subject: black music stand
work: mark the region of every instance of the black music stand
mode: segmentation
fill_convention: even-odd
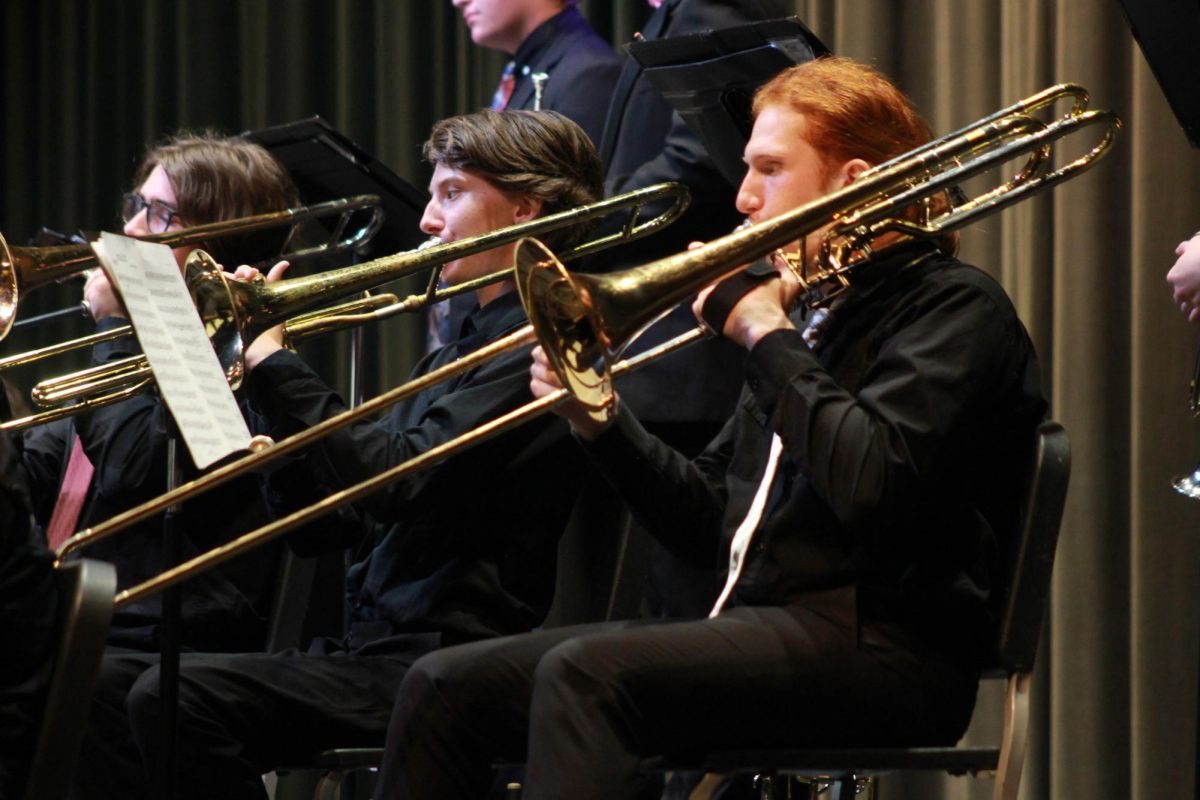
[[[426,237],[419,232],[419,222],[428,200],[427,194],[404,180],[320,116],[312,117],[243,133],[244,137],[263,146],[275,156],[291,174],[304,202],[313,203],[361,194],[380,195],[385,215],[383,227],[371,241],[364,254],[374,256],[386,255],[415,247]]]
[[[1195,0],[1121,0],[1120,4],[1133,34],[1168,102],[1191,144],[1200,148],[1200,84],[1196,80],[1194,43],[1200,34],[1200,4]]]
[[[414,248],[427,238],[418,227],[429,197],[427,193],[413,186],[321,117],[313,117],[243,133],[244,137],[263,146],[289,170],[305,204],[364,194],[374,194],[381,198],[384,215],[383,225],[368,245],[357,254],[365,258],[384,256]],[[368,383],[361,359],[366,340],[379,335],[375,330],[367,331],[358,327],[351,336],[352,352],[347,400],[356,406],[363,396],[376,393],[383,387]],[[318,366],[332,364],[338,357],[331,344],[313,343],[304,347],[306,359]],[[289,274],[303,274],[312,267],[304,266],[299,273],[293,269]],[[340,265],[332,262],[321,269]]]
[[[796,16],[664,39],[632,42],[626,49],[643,67],[646,76],[703,142],[722,174],[735,186],[740,184],[744,170],[742,154],[752,126],[750,107],[754,91],[781,70],[831,52]]]

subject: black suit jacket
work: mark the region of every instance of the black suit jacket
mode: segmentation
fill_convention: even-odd
[[[611,96],[621,67],[620,62],[612,47],[593,30],[577,9],[569,8],[539,26],[522,44],[514,56],[516,81],[507,109],[533,109],[535,102],[535,86],[531,76],[538,73],[546,73],[540,109],[558,111],[578,123],[598,145],[608,109],[607,99]]]
[[[606,166],[606,194],[611,196],[664,181],[679,181],[690,187],[693,202],[681,219],[653,237],[598,256],[588,266],[592,269],[608,271],[680,252],[692,241],[713,239],[732,231],[742,219],[734,206],[737,188],[722,176],[699,138],[652,85],[635,59],[626,57],[613,95],[600,150]],[[623,402],[647,423],[698,425],[714,434],[733,411],[740,388],[741,366],[745,353],[730,342],[714,339],[624,378],[617,385]],[[787,0],[665,0],[645,24],[641,35],[647,39],[665,38],[789,16],[795,11]],[[696,325],[687,302],[644,334],[633,351],[664,341]],[[688,442],[671,442],[688,449]]]

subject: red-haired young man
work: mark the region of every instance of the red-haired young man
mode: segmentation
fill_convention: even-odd
[[[770,745],[928,745],[952,743],[964,732],[972,712],[981,660],[991,637],[998,542],[1015,525],[1019,484],[1036,425],[1045,411],[1033,346],[1003,290],[983,273],[954,259],[947,241],[901,244],[858,268],[851,290],[833,302],[824,329],[794,312],[799,288],[787,269],[743,295],[716,328],[747,351],[742,400],[720,435],[691,462],[650,436],[627,409],[598,424],[574,405],[561,408],[596,463],[656,536],[677,554],[699,564],[719,559],[730,565],[721,604],[708,619],[673,623],[605,625],[546,631],[450,649],[419,660],[403,681],[389,733],[382,797],[469,798],[485,791],[490,758],[528,756],[525,798],[639,797],[647,777],[639,769],[642,758],[662,753]],[[858,181],[871,166],[926,142],[930,134],[907,100],[883,75],[847,59],[827,59],[794,66],[759,92],[737,208],[753,222],[765,221]],[[559,385],[545,358],[535,353],[531,388],[541,396]]]

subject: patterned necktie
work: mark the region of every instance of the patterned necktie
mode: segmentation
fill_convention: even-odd
[[[88,493],[94,468],[83,449],[80,438],[76,434],[73,438],[73,444],[60,490],[46,532],[49,548],[54,551],[74,533],[80,514]]]
[[[515,62],[510,60],[505,66],[497,88],[493,96],[491,107],[492,110],[499,111],[505,109],[510,99],[514,89],[515,83]]]

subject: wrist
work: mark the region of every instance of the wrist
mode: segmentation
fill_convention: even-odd
[[[755,320],[748,322],[740,332],[736,339],[745,349],[749,350],[754,348],[761,339],[777,330],[794,329],[794,327],[786,316],[781,315],[770,319]]]
[[[251,372],[264,360],[276,352],[282,349],[282,346],[274,342],[261,342],[257,341],[245,350],[244,359],[245,365],[247,372]]]

